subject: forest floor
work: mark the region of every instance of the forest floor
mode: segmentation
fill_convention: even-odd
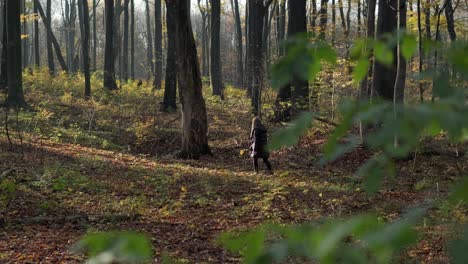
[[[317,124],[300,142],[298,146],[273,152],[271,158],[275,171],[273,177],[266,173],[254,174],[250,159],[240,151],[247,149],[251,116],[243,92],[232,89],[226,102],[222,103],[211,97],[207,98],[210,131],[209,136],[213,155],[194,161],[175,158],[180,136],[179,130],[180,114],[159,114],[156,102],[160,100],[160,93],[155,97],[143,97],[139,94],[124,94],[118,108],[105,98],[93,105],[73,98],[68,93],[55,94],[36,89],[29,93],[28,100],[36,111],[19,115],[17,125],[15,116],[10,116],[10,135],[13,139],[14,149],[9,151],[9,144],[4,131],[0,135],[0,174],[6,171],[5,180],[14,181],[17,190],[10,196],[1,198],[9,201],[7,208],[0,208],[4,222],[0,224],[0,263],[81,263],[84,257],[71,253],[70,248],[82,235],[92,231],[115,230],[135,230],[149,234],[156,254],[154,263],[160,263],[164,256],[170,256],[179,263],[238,263],[240,258],[227,252],[217,241],[217,237],[225,231],[242,230],[267,222],[284,223],[302,223],[327,218],[339,218],[362,212],[374,212],[384,220],[394,220],[411,207],[427,200],[445,197],[450,185],[468,165],[466,160],[437,155],[419,156],[415,161],[398,161],[398,178],[388,181],[376,195],[368,195],[360,182],[354,178],[354,172],[372,154],[360,148],[331,164],[320,166],[316,163],[330,128]],[[397,261],[408,263],[448,263],[447,242],[454,230],[454,223],[467,222],[467,209],[441,202],[430,213],[419,228],[422,232],[419,242],[401,255]]]

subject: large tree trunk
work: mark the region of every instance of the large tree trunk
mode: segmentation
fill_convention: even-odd
[[[162,79],[163,64],[162,43],[162,25],[161,4],[161,0],[155,0],[154,15],[155,13],[155,44],[154,42],[155,50],[155,72],[153,86],[154,89],[161,89]]]
[[[213,91],[213,95],[219,96],[224,99],[224,91],[222,80],[220,41],[221,4],[220,0],[211,0],[211,50],[210,48],[211,56],[210,70],[211,80],[211,84]]]
[[[5,89],[6,89],[7,85],[7,33],[8,29],[7,24],[7,13],[6,2],[4,2],[2,13],[2,17],[0,18],[2,21],[2,51],[0,59],[1,66],[0,67],[1,71],[0,72],[0,90]]]
[[[22,80],[21,41],[20,5],[20,1],[16,0],[6,0],[6,8],[7,12],[6,16],[7,26],[7,65],[7,76],[8,90],[6,102],[6,107],[21,107],[26,105],[24,98],[23,91]]]
[[[51,39],[52,32],[51,31],[46,29],[47,33],[46,36],[47,56],[48,66],[49,70],[52,75],[55,73],[55,67],[53,55],[53,51]],[[46,18],[43,17],[43,22],[46,23],[45,19],[50,26],[51,22],[51,0],[47,0],[46,5]],[[36,0],[35,3],[37,4]]]
[[[48,43],[51,42],[55,50],[56,55],[59,62],[62,68],[65,72],[69,72],[63,56],[58,42],[53,33],[49,17],[46,16],[39,1],[40,0],[34,0],[37,5],[38,10],[41,17],[46,28],[49,37],[47,41]],[[53,56],[52,50],[48,46],[48,53],[50,56],[48,54],[49,63],[49,69],[50,69],[52,65],[52,69],[54,69]]]
[[[113,49],[114,63],[116,64],[118,71],[119,80],[121,80],[122,76],[122,65],[123,67],[122,58],[122,42],[121,25],[120,27],[121,21],[121,15],[123,12],[122,0],[115,0],[114,7],[114,29],[113,33],[114,45]]]
[[[128,54],[129,46],[129,6],[130,0],[125,0],[124,3],[124,25],[123,44],[123,48],[122,55],[123,53],[122,64],[122,76],[124,81],[128,81],[128,72],[129,68],[128,64],[128,60],[129,52]]]
[[[281,88],[278,94],[276,102],[276,117],[277,121],[285,121],[289,120],[290,116],[308,108],[309,92],[307,80],[303,80],[296,76],[292,81],[291,84]],[[288,38],[291,38],[298,34],[307,32],[306,4],[307,4],[306,0],[289,0],[288,5],[289,7]],[[292,109],[289,108],[288,103],[292,98]]]
[[[279,9],[278,7],[279,15],[278,24],[277,31],[278,29],[277,36],[278,56],[280,57],[284,56],[285,50],[285,46],[284,48],[283,42],[285,38],[286,24],[286,0],[280,0]]]
[[[394,61],[390,68],[378,62],[375,62],[374,81],[375,95],[389,101],[395,100],[399,102],[403,101],[406,64],[405,60],[398,54],[396,47],[393,52],[394,54]],[[379,1],[379,14],[377,28],[377,36],[379,37],[385,34],[394,32],[397,28],[397,23],[400,23],[400,27],[404,27],[406,24],[406,11],[405,0],[400,0],[400,8],[397,7],[398,0],[393,0],[389,1]],[[394,10],[400,10],[400,22],[397,21],[397,12]],[[397,75],[397,68],[399,68],[399,72]],[[400,59],[396,59],[399,55]]]
[[[85,80],[85,87],[84,94],[85,98],[91,97],[90,69],[89,43],[90,29],[89,13],[88,2],[87,0],[79,0],[80,24],[80,28],[82,44],[81,51],[82,49],[83,69]]]
[[[153,41],[151,25],[150,13],[149,0],[145,0],[145,4],[146,8],[145,11],[146,17],[147,37],[147,61],[149,69],[148,76],[151,76],[154,72],[153,53]],[[147,78],[150,79],[149,77]]]
[[[113,90],[117,89],[117,86],[115,78],[114,49],[114,38],[113,34],[114,28],[114,0],[105,0],[105,46],[104,69],[104,87],[108,89]]]
[[[261,93],[263,86],[264,77],[263,56],[263,45],[262,41],[263,37],[263,26],[266,9],[262,0],[254,0],[248,1],[249,15],[249,43],[248,47],[249,63],[248,70],[250,73],[248,86],[251,94],[251,102],[253,109],[253,114],[257,116],[261,116]]]
[[[234,15],[235,19],[236,31],[236,40],[237,62],[238,74],[237,85],[239,86],[243,86],[244,75],[244,71],[243,66],[244,68],[243,55],[243,45],[242,41],[243,37],[242,32],[241,20],[240,16],[238,0],[230,0],[233,5]]]
[[[164,97],[163,101],[161,105],[161,110],[165,112],[173,111],[177,109],[176,99],[177,83],[177,74],[176,51],[176,5],[174,1],[166,1],[166,16],[167,38],[168,43],[167,46],[166,69],[165,84]]]
[[[457,37],[456,34],[454,20],[454,10],[452,4],[452,0],[445,0],[447,1],[445,11],[445,13],[447,21],[447,27],[451,41],[455,41]]]
[[[196,48],[190,18],[190,0],[167,0],[176,2],[177,7],[176,12],[176,36],[178,75],[180,98],[182,105],[182,157],[196,159],[203,155],[210,154],[211,152],[209,147],[207,134],[208,130],[206,107],[202,92],[202,84]]]

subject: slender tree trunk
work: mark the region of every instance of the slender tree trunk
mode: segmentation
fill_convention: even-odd
[[[454,10],[452,4],[452,0],[446,0],[447,2],[446,4],[445,13],[447,21],[447,27],[451,41],[456,41],[457,37],[455,29],[454,18]]]
[[[211,76],[211,84],[213,91],[213,95],[221,96],[221,99],[224,99],[224,91],[222,79],[222,73],[220,43],[220,38],[221,6],[221,0],[211,0],[211,46],[210,50],[211,54],[210,58],[211,58],[210,68]]]
[[[125,0],[124,3],[124,25],[123,44],[123,48],[122,55],[123,53],[122,68],[123,72],[122,73],[124,82],[128,80],[128,72],[129,68],[128,63],[129,52],[128,54],[129,46],[129,6],[130,0]]]
[[[23,69],[28,67],[29,65],[29,42],[30,38],[28,37],[21,40],[22,47],[22,65]],[[28,23],[21,23],[21,34],[25,36],[29,36],[30,35],[28,29]],[[29,14],[28,13],[26,6],[25,0],[19,0],[20,2],[21,14],[25,15]]]
[[[62,68],[65,72],[68,72],[68,69],[60,48],[59,44],[52,30],[51,24],[49,23],[50,19],[45,14],[39,1],[40,0],[34,0],[37,6],[40,15],[42,19],[48,35],[48,43],[52,42],[51,43],[54,49],[58,60]],[[50,56],[48,54],[49,63],[49,69],[50,69],[52,65],[52,69],[54,69],[53,57],[53,53],[51,48],[48,47],[48,53]]]
[[[361,30],[362,25],[361,18],[361,0],[358,0],[358,4],[357,17],[357,32],[359,37],[361,34],[361,32],[362,28]]]
[[[135,15],[134,0],[130,0],[131,6],[131,12],[130,10],[131,15],[130,34],[131,49],[130,56],[130,75],[132,80],[136,79],[135,78]]]
[[[332,0],[332,43],[334,46],[336,39],[336,0]]]
[[[341,23],[343,31],[346,37],[347,31],[347,26],[344,13],[344,9],[343,0],[338,0],[339,10]]]
[[[21,31],[20,14],[21,16],[20,1],[16,0],[6,0],[6,8],[7,12],[6,16],[7,26],[7,56],[7,76],[8,90],[6,102],[6,106],[18,108],[26,105],[23,92],[22,73],[21,48]]]
[[[423,57],[424,55],[422,47],[422,33],[421,12],[421,0],[417,0],[417,4],[418,34],[418,44],[419,62],[418,60],[419,73],[421,74],[423,70]],[[424,89],[423,84],[421,80],[419,80],[418,83],[420,95],[420,101],[424,103]]]
[[[34,61],[36,67],[40,67],[40,39],[39,20],[35,18],[34,23]],[[33,3],[34,13],[36,13],[37,15],[38,12],[36,3],[35,2]]]
[[[93,0],[93,71],[97,71],[97,29],[97,4],[96,0]]]
[[[168,43],[167,48],[166,67],[165,84],[164,97],[163,101],[161,105],[161,110],[164,112],[168,112],[175,111],[177,108],[176,100],[177,86],[177,74],[176,51],[176,3],[173,1],[166,1],[166,17],[167,39]]]
[[[146,11],[145,12],[146,16],[147,36],[147,61],[149,69],[148,75],[150,76],[150,75],[154,73],[153,53],[153,41],[151,25],[150,13],[149,0],[145,0]],[[149,76],[148,79],[150,79]]]
[[[279,15],[278,24],[279,22],[278,30],[278,34],[277,32],[278,38],[277,42],[278,50],[278,56],[280,57],[284,56],[285,52],[285,48],[283,44],[284,38],[285,40],[286,20],[286,0],[279,0],[281,1],[278,9],[279,11]]]
[[[321,0],[321,7],[319,13],[320,18],[320,22],[319,26],[320,28],[319,33],[320,31],[319,37],[320,39],[325,40],[327,26],[328,14],[327,16],[328,6],[328,0]]]
[[[317,6],[317,0],[312,0],[312,8],[311,21],[311,25],[312,31],[315,35],[315,33],[317,30],[317,25],[316,20],[318,15]]]
[[[206,107],[202,92],[202,85],[198,60],[197,53],[190,20],[190,0],[167,0],[170,1],[177,1],[176,18],[176,36],[177,58],[180,98],[182,105],[182,157],[187,158],[196,159],[203,155],[212,154],[208,145],[208,139],[207,135],[208,129]]]
[[[53,50],[52,46],[51,37],[52,32],[51,31],[46,29],[46,37],[47,55],[48,65],[50,73],[53,75],[55,74],[55,67],[53,55]],[[51,22],[51,0],[47,0],[46,5],[46,16],[47,22],[50,26]],[[36,0],[35,3],[37,4]],[[43,19],[44,21],[44,16]],[[44,23],[46,22],[45,20]]]
[[[238,74],[238,78],[237,82],[238,86],[243,86],[244,75],[244,71],[243,66],[244,68],[243,55],[243,45],[242,41],[243,37],[242,32],[241,20],[240,16],[238,0],[234,0],[231,2],[233,5],[234,13],[236,28],[236,40],[237,62]]]
[[[79,0],[80,23],[80,27],[81,37],[82,42],[81,46],[83,61],[83,65],[85,81],[85,87],[84,94],[85,98],[91,97],[90,69],[89,43],[90,29],[89,13],[88,2],[87,0]]]
[[[368,40],[371,40],[375,38],[375,16],[376,0],[367,0],[367,29],[366,36]],[[371,92],[371,84],[373,83],[369,82],[369,81],[372,76],[374,61],[372,55],[371,55],[369,59],[370,59],[370,66],[367,75],[363,80],[361,84],[360,90],[360,94],[359,96],[361,100],[366,100],[370,98]]]
[[[425,21],[425,25],[426,37],[429,41],[432,38],[431,33],[431,23],[430,19],[431,15],[431,1],[429,0],[427,0],[424,6]]]
[[[162,79],[163,64],[162,41],[162,25],[161,4],[161,0],[154,0],[155,2],[154,12],[155,16],[155,44],[154,42],[155,50],[155,73],[153,85],[153,89],[161,89]]]
[[[105,24],[105,28],[106,34],[105,38],[104,73],[104,87],[110,90],[116,90],[117,86],[115,76],[114,51],[114,35],[113,37],[114,31],[114,0],[105,0],[105,18],[106,16]]]

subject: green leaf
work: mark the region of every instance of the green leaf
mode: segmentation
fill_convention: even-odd
[[[465,177],[462,181],[456,184],[453,190],[450,195],[450,200],[455,203],[458,203],[459,201],[463,201],[466,203],[468,203],[468,177]]]
[[[369,160],[362,166],[360,168],[357,173],[358,177],[362,177],[365,178],[365,190],[369,193],[375,193],[379,188],[384,178],[390,176],[394,176],[395,172],[394,164],[386,156],[380,155],[375,157],[374,157]]]
[[[409,35],[405,35],[403,38],[403,39],[400,49],[401,47],[401,52],[403,57],[407,60],[411,58],[416,51],[417,49],[417,41],[415,36]]]
[[[297,144],[299,140],[300,136],[301,136],[312,126],[313,114],[309,112],[303,112],[297,119],[291,123],[288,127],[281,129],[274,134],[270,142],[269,147],[272,151],[280,148],[284,146],[293,146]]]
[[[360,59],[358,63],[354,69],[353,74],[353,80],[357,83],[363,80],[366,76],[367,75],[370,64],[369,60],[367,59]]]
[[[449,250],[454,264],[464,264],[468,263],[468,255],[467,251],[468,245],[468,226],[465,226],[464,234],[462,238],[460,239],[455,240],[452,242],[450,244]]]
[[[104,264],[117,262],[140,263],[149,261],[152,257],[152,246],[150,240],[144,235],[132,232],[104,232],[100,233],[94,233],[85,235],[82,239],[73,246],[73,251],[86,253],[89,257],[89,263]]]
[[[381,42],[376,42],[374,47],[374,51],[375,55],[377,61],[387,66],[389,68],[394,59],[394,56],[392,51],[385,43]]]

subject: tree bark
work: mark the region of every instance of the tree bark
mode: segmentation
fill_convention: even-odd
[[[7,13],[6,0],[3,4],[2,17],[0,18],[2,21],[2,51],[0,59],[1,66],[0,67],[1,71],[0,72],[0,90],[5,89],[6,91],[7,83],[7,33],[8,29],[7,24],[8,26],[7,19]]]
[[[457,37],[455,29],[454,18],[454,10],[452,4],[452,0],[445,0],[447,1],[445,11],[445,13],[447,21],[447,27],[450,38],[452,42],[455,41],[456,41]]]
[[[243,86],[244,75],[244,71],[243,66],[244,68],[243,55],[243,45],[242,41],[243,37],[242,32],[241,20],[240,16],[238,0],[231,0],[233,5],[235,21],[236,29],[236,40],[237,62],[238,74],[237,85],[239,86]]]
[[[52,75],[54,75],[55,71],[55,67],[53,55],[53,51],[51,39],[51,34],[52,36],[51,30],[46,29],[46,38],[47,54],[47,58],[49,70]],[[46,18],[43,17],[43,22],[46,23],[45,19],[50,26],[51,22],[51,0],[47,0],[46,5]],[[37,4],[36,0],[35,3]]]
[[[224,99],[224,91],[222,77],[221,59],[220,42],[220,33],[221,11],[221,4],[220,0],[211,0],[211,47],[210,51],[211,55],[210,57],[211,61],[210,65],[211,79],[211,83],[213,95],[219,96],[222,99]]]
[[[161,4],[161,0],[155,0],[154,14],[155,16],[155,41],[154,45],[155,47],[155,68],[153,86],[154,89],[161,89],[162,79],[163,64],[162,43],[162,25]]]
[[[128,72],[129,68],[128,63],[129,52],[128,54],[129,46],[129,6],[130,0],[125,0],[124,3],[124,26],[123,43],[123,47],[122,56],[123,54],[122,63],[122,72],[123,80],[126,81],[128,80]]]
[[[40,39],[39,20],[35,18],[34,23],[34,63],[36,67],[40,67]],[[34,1],[33,5],[34,13],[38,14],[38,11],[36,3]]]
[[[163,101],[161,105],[161,110],[164,112],[168,112],[175,111],[177,108],[176,100],[177,86],[177,74],[176,51],[176,5],[174,1],[166,1],[166,17],[167,37],[168,43],[167,47],[166,68],[165,84],[164,97]]]
[[[327,13],[328,9],[328,0],[321,0],[321,7],[319,13],[320,18],[319,31],[320,32],[319,37],[320,39],[325,40],[326,35],[327,23],[328,17]]]
[[[402,102],[404,94],[404,83],[406,76],[406,63],[404,59],[402,59],[401,54],[397,54],[397,49],[395,48],[393,52],[394,54],[394,60],[390,68],[378,62],[375,62],[374,81],[374,85],[376,96],[380,97],[384,100]],[[379,37],[387,33],[391,33],[395,31],[397,27],[397,23],[400,23],[400,27],[403,28],[406,26],[406,5],[405,0],[400,0],[400,8],[397,5],[398,0],[392,0],[390,1],[379,1],[379,14],[377,28],[377,36]],[[400,10],[400,21],[397,21],[397,12],[394,10]],[[397,56],[400,56],[400,65],[398,66],[398,61]],[[397,91],[395,93],[395,84],[397,81],[396,88]],[[397,68],[399,68],[399,72],[397,75]]]
[[[88,2],[87,0],[79,0],[79,4],[80,20],[81,18],[80,24],[80,28],[82,44],[81,51],[82,49],[83,65],[83,69],[85,80],[85,87],[84,94],[85,98],[91,97],[90,69],[89,43],[90,29],[89,13]]]
[[[113,37],[114,31],[114,0],[105,0],[105,40],[104,75],[104,88],[111,90],[116,90],[117,86],[115,78],[114,50],[114,35]]]
[[[136,79],[135,78],[135,9],[134,0],[130,0],[131,8],[131,12],[130,10],[131,15],[130,34],[131,49],[130,56],[130,75],[132,80]]]
[[[146,11],[145,12],[146,16],[147,36],[147,61],[149,69],[148,76],[149,76],[154,73],[153,53],[153,41],[151,25],[150,13],[149,0],[145,0]]]
[[[93,71],[96,71],[97,69],[97,4],[96,0],[93,0]]]
[[[376,0],[367,0],[367,29],[366,36],[368,40],[373,40],[375,37],[375,16]],[[370,59],[370,66],[367,75],[361,83],[359,96],[361,100],[367,100],[371,95],[371,90],[372,82],[369,81],[372,76],[373,69],[374,65],[374,60],[372,54],[369,59]]]
[[[182,105],[182,151],[181,156],[185,158],[196,159],[202,156],[211,153],[208,143],[207,131],[208,131],[206,107],[202,92],[202,84],[196,48],[190,18],[190,0],[167,0],[170,1],[176,1],[176,37],[178,76],[180,98]]]
[[[7,77],[8,91],[6,101],[6,106],[18,108],[27,105],[24,99],[22,78],[21,43],[20,1],[16,0],[6,0],[7,32],[7,66]]]

